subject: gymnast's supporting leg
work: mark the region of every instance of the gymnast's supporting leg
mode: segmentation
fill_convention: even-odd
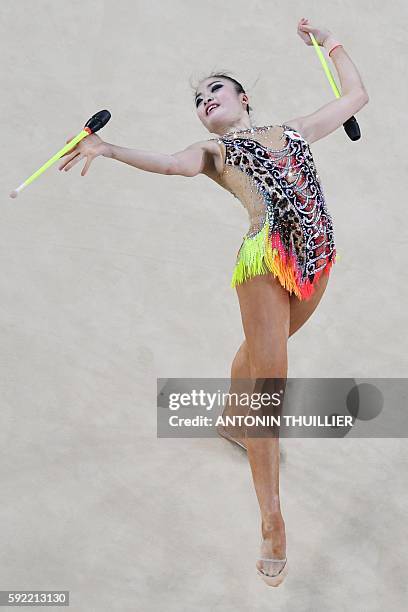
[[[279,379],[278,383],[286,381],[288,365],[287,352],[287,342],[289,334],[290,312],[289,294],[271,274],[254,277],[237,288],[243,326],[248,348],[250,363],[250,376],[254,383],[254,390],[258,391],[263,387],[265,379]],[[260,557],[267,558],[284,559],[286,555],[286,544],[285,525],[280,506],[279,475],[279,436],[254,437],[247,435],[247,450],[255,489],[259,504],[262,524],[262,544]],[[271,567],[259,560],[257,568],[271,574]],[[277,573],[285,564],[275,563],[272,572]]]
[[[286,555],[286,546],[285,523],[281,512],[279,484],[280,462],[279,433],[279,427],[275,425],[266,425],[248,426],[247,451],[261,514],[262,544],[260,558],[265,559],[284,559]],[[255,367],[252,375],[256,377],[253,398],[278,396],[281,403],[277,406],[266,405],[256,410],[250,410],[249,416],[272,417],[281,417],[286,385],[286,377],[282,377],[285,371],[279,369],[280,377],[267,378],[257,377]],[[275,575],[284,567],[285,563],[273,562],[269,563],[258,560],[257,567],[268,575]],[[271,372],[280,365],[276,362],[271,367]]]

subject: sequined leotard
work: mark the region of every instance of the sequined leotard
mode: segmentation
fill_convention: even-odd
[[[248,211],[250,226],[239,249],[231,282],[231,288],[254,276],[271,272],[278,278],[282,286],[301,300],[308,299],[314,292],[316,283],[323,273],[328,274],[336,256],[336,250],[332,218],[327,209],[323,190],[308,142],[294,129],[287,125],[283,124],[241,130],[212,139],[218,142],[222,151],[224,162],[223,172],[215,180],[234,195]]]

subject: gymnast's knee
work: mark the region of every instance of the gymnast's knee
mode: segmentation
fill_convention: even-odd
[[[235,356],[232,363],[231,368],[231,378],[250,378],[250,363],[248,350],[245,341],[240,347]]]

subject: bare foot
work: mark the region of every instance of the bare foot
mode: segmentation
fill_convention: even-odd
[[[216,427],[217,431],[217,432],[220,436],[225,438],[231,442],[234,443],[238,445],[245,450],[247,450],[247,448],[246,441],[244,437],[233,437],[227,430],[223,425],[219,425]]]
[[[247,449],[245,425],[240,425],[240,416],[242,418],[246,416],[248,412],[248,408],[244,406],[240,408],[232,405],[227,405],[224,409],[222,415],[224,422],[227,420],[227,417],[232,420],[223,425],[218,425],[216,428],[219,435],[236,444],[245,450]]]

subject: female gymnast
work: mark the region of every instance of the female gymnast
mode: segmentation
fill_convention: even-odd
[[[231,365],[231,391],[235,391],[234,380],[287,380],[287,341],[311,316],[325,292],[331,268],[335,261],[336,252],[332,219],[327,209],[322,187],[309,145],[333,132],[368,102],[368,95],[357,69],[342,45],[334,37],[330,30],[314,27],[303,17],[298,23],[297,32],[306,45],[313,45],[309,33],[313,33],[319,45],[324,46],[334,64],[341,83],[342,96],[326,104],[311,114],[294,118],[279,124],[253,127],[249,114],[249,98],[241,84],[226,74],[213,73],[198,84],[194,95],[197,116],[206,129],[217,137],[194,143],[178,153],[168,154],[124,148],[105,142],[97,134],[91,134],[67,153],[59,169],[67,171],[82,159],[87,158],[80,175],[85,176],[94,158],[100,156],[115,159],[145,171],[169,175],[192,177],[203,173],[239,199],[248,211],[250,226],[238,251],[231,284],[236,289],[245,337]],[[221,427],[217,432],[246,448],[260,510],[262,540],[260,557],[256,564],[258,573],[268,585],[279,586],[287,572],[285,524],[281,513],[279,489],[279,436],[247,436],[244,430],[234,430],[234,434]],[[228,405],[223,413],[234,414],[236,407]]]

